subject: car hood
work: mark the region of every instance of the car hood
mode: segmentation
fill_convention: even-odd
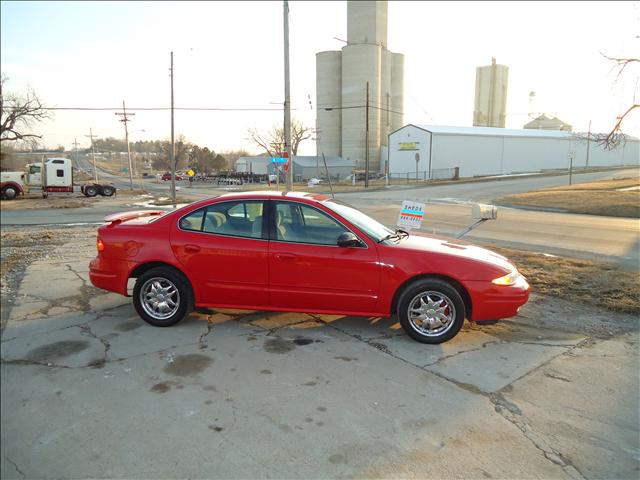
[[[484,248],[476,246],[458,239],[442,238],[412,233],[410,236],[402,239],[396,243],[392,244],[392,248],[398,248],[402,249],[427,252],[433,254],[457,257],[481,262],[491,266],[501,268],[508,272],[512,271],[515,267],[508,259],[496,253]]]

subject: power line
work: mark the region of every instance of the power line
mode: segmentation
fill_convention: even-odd
[[[283,108],[234,108],[212,107],[175,107],[174,110],[189,111],[283,111]],[[122,107],[41,107],[42,110],[61,111],[121,111]],[[171,110],[171,107],[130,107],[128,111],[166,111]],[[18,110],[20,107],[4,107],[5,109],[14,110]]]
[[[367,108],[368,105],[353,105],[355,106],[333,107],[329,106],[325,107],[318,106],[318,110],[332,111],[335,110],[342,110],[362,108]],[[370,108],[402,115],[405,113],[369,104],[368,108]]]

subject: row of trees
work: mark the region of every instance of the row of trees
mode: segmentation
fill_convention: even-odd
[[[175,170],[183,170],[192,167],[195,171],[209,174],[226,170],[230,167],[229,160],[234,161],[247,152],[240,152],[237,156],[233,151],[226,154],[217,153],[207,147],[203,147],[191,142],[183,135],[177,135],[175,142]],[[137,158],[141,157],[152,164],[153,168],[157,170],[171,170],[171,142],[167,140],[155,140],[151,141],[138,141],[130,143],[130,148]],[[103,153],[127,152],[126,141],[112,137],[94,139],[94,147],[96,152]],[[89,153],[91,149],[86,149],[82,153]]]

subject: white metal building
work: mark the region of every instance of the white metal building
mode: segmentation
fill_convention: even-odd
[[[568,168],[573,155],[573,167],[640,165],[640,141],[636,138],[629,138],[626,143],[613,150],[605,150],[593,141],[587,142],[587,135],[561,131],[504,129],[500,128],[418,125],[409,124],[389,134],[388,166],[390,175],[415,177],[417,171],[418,178],[435,178],[438,170],[459,167],[459,177],[467,177],[532,172],[548,169],[559,169]],[[380,168],[384,172],[384,163]]]

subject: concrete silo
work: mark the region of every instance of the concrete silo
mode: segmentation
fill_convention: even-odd
[[[367,82],[369,86],[368,104],[369,167],[371,171],[378,170],[380,163],[381,145],[387,145],[387,134],[403,125],[403,82],[404,56],[387,51],[387,1],[348,1],[348,26],[347,45],[339,52],[322,52],[316,55],[317,81],[317,124],[321,140],[318,145],[319,153],[338,155],[353,161],[357,169],[364,169],[367,150],[365,139],[367,135]],[[328,111],[324,109],[330,99],[333,107],[339,105],[340,116],[338,121],[335,110]],[[340,86],[340,99],[336,99],[336,81]],[[338,57],[342,67],[337,67]],[[335,146],[340,143],[338,152]]]
[[[477,67],[476,72],[476,78],[474,112],[473,126],[482,126],[504,128],[506,119],[506,108],[508,81],[508,67],[504,65],[497,65],[494,57],[490,66]]]
[[[341,52],[337,51],[327,51],[316,53],[316,86],[317,96],[316,100],[317,110],[317,125],[318,130],[316,136],[319,153],[323,152],[327,156],[340,156],[342,141],[341,125],[342,104],[341,97],[342,88],[341,79],[341,71],[342,67]]]
[[[369,84],[368,134],[369,140],[369,159],[376,159],[375,163],[378,164],[380,145],[380,100],[382,59],[382,46],[368,44],[356,44],[342,49],[342,157],[356,161],[359,168],[363,168],[366,155],[365,141],[367,125],[367,81]]]

